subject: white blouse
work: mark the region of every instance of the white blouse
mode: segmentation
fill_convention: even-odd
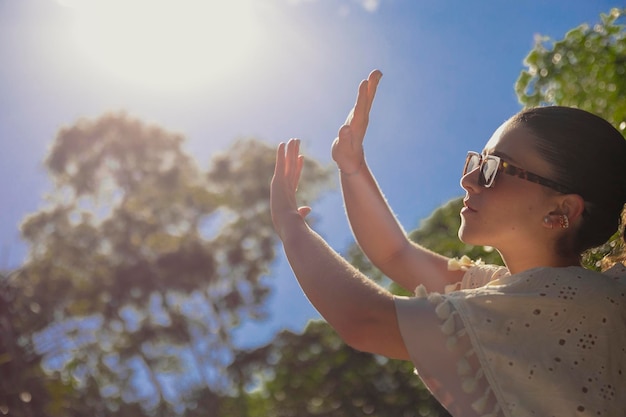
[[[445,294],[434,293],[428,294],[422,286],[416,288],[416,297],[396,297],[396,309],[401,333],[417,372],[436,398],[456,417],[498,417],[623,416],[626,408],[626,267],[620,264],[602,274],[579,267],[555,268],[536,268],[511,276],[503,266],[477,265],[470,267],[457,287],[448,289]]]

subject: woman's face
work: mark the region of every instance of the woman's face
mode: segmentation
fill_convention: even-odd
[[[464,207],[461,211],[461,226],[459,230],[459,237],[463,242],[474,245],[493,246],[502,253],[511,250],[537,249],[538,245],[546,246],[543,218],[556,209],[555,197],[558,193],[546,187],[499,171],[491,188],[486,188],[478,184],[479,173],[477,168],[463,176],[460,183],[466,192]],[[542,159],[534,147],[535,137],[523,127],[511,127],[505,122],[493,135],[484,148],[482,155],[497,155],[504,161],[544,177],[551,178],[551,169],[547,162]]]

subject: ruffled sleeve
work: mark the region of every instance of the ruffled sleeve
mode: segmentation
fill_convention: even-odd
[[[445,295],[434,293],[428,294],[423,286],[418,286],[415,297],[396,297],[396,307],[399,325],[406,347],[415,366],[416,372],[439,402],[454,415],[468,415],[468,410],[473,410],[478,416],[491,417],[501,416],[500,409],[485,377],[463,324],[452,303],[447,300]]]
[[[475,289],[484,286],[505,276],[509,275],[508,269],[506,267],[494,265],[486,265],[475,265],[469,268],[463,277],[460,287],[460,289]]]

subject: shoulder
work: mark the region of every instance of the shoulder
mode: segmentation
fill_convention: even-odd
[[[590,270],[582,267],[563,267],[559,268],[547,267],[536,268],[509,276],[503,280],[506,285],[498,289],[504,293],[516,293],[535,294],[550,300],[560,299],[568,302],[572,301],[578,304],[589,306],[596,304],[618,307],[626,305],[626,268],[621,264],[603,272]]]
[[[475,261],[465,255],[460,258],[450,258],[448,261],[448,271],[465,271],[465,272],[460,282],[445,286],[445,292],[446,294],[454,291],[472,289],[481,287],[492,281],[496,280],[504,276],[510,275],[508,269],[503,266],[487,264],[483,263],[480,259]]]
[[[626,266],[621,263],[617,263],[612,267],[602,273],[604,275],[610,278],[626,285]]]
[[[501,278],[510,274],[507,268],[503,266],[477,263],[468,268],[461,283],[461,289],[469,289],[478,288],[484,286],[488,283]]]
[[[527,280],[535,280],[540,279],[541,281],[569,283],[581,283],[581,285],[591,285],[597,287],[619,285],[626,285],[626,267],[621,264],[617,264],[610,269],[602,272],[576,266],[555,268],[556,267],[542,267],[528,270],[511,276],[514,277],[524,278]]]

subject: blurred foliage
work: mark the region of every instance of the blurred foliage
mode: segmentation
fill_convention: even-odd
[[[515,89],[520,102],[527,107],[546,105],[560,105],[581,108],[603,117],[615,126],[622,134],[626,134],[626,28],[623,23],[626,15],[626,9],[613,8],[609,13],[601,15],[601,21],[593,26],[584,24],[568,32],[562,40],[554,40],[547,37],[538,36],[534,47],[524,60],[527,69],[523,71],[517,81]],[[624,244],[620,233],[616,233],[608,243],[586,252],[583,258],[584,265],[593,269],[603,269],[614,261],[623,259]]]
[[[29,260],[17,271],[1,279],[0,332],[0,413],[15,416],[100,416],[179,415],[203,403],[189,393],[206,390],[220,397],[234,388],[222,372],[234,357],[230,334],[243,318],[259,320],[266,318],[265,304],[270,288],[269,266],[275,257],[276,240],[269,213],[269,186],[275,158],[274,149],[256,140],[238,140],[224,154],[216,155],[205,172],[183,150],[183,137],[121,114],[107,114],[95,120],[84,120],[60,130],[45,162],[55,187],[48,197],[48,206],[29,216],[22,224],[23,237],[30,245]],[[308,192],[302,199],[312,199],[330,179],[330,172],[315,162],[307,162],[302,188]]]
[[[238,398],[246,398],[250,406],[245,410],[231,410],[220,415],[236,417],[263,417],[267,416],[284,417],[360,417],[364,416],[381,417],[391,416],[406,417],[448,416],[447,412],[435,401],[416,375],[410,362],[389,359],[357,351],[345,345],[329,325],[321,321],[311,321],[301,335],[284,330],[268,345],[246,352],[241,352],[236,359],[237,368],[232,370],[240,379],[242,390]]]

